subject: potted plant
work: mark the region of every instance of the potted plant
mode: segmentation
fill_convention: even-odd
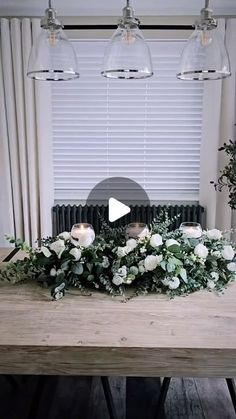
[[[223,147],[219,148],[219,151],[224,151],[229,157],[229,162],[224,169],[220,171],[220,175],[217,182],[211,181],[212,184],[214,184],[215,189],[221,192],[224,187],[228,188],[229,194],[229,199],[228,203],[230,207],[234,210],[236,209],[236,142],[231,140],[230,140],[228,144],[224,143]]]

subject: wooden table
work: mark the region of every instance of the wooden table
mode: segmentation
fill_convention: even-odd
[[[136,298],[127,303],[123,303],[118,299],[97,292],[91,297],[79,296],[74,292],[68,292],[63,300],[52,301],[48,291],[35,285],[4,285],[0,286],[0,373],[5,374],[97,375],[154,376],[228,377],[236,376],[236,284],[231,285],[222,297],[213,293],[199,292],[187,297],[179,297],[171,301],[164,296],[151,295]],[[0,250],[1,261],[9,251]]]

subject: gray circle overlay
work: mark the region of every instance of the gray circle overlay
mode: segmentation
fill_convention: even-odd
[[[150,201],[148,196],[146,192],[139,184],[132,180],[128,178],[122,177],[112,177],[104,180],[98,183],[91,191],[88,196],[86,203],[88,205],[108,205],[109,198],[114,198],[128,206],[150,206]]]

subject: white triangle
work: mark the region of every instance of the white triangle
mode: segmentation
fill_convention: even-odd
[[[129,213],[130,213],[131,209],[126,205],[114,198],[110,198],[109,201],[109,221],[112,222],[113,222],[124,216]]]

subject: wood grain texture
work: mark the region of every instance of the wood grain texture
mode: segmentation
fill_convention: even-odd
[[[0,286],[0,373],[78,375],[95,375],[160,376],[224,377],[236,376],[236,312],[235,308],[236,292],[236,284],[231,285],[222,297],[213,293],[199,292],[187,297],[181,297],[171,300],[164,296],[151,295],[137,298],[125,303],[120,300],[97,292],[90,296],[81,296],[75,292],[69,292],[63,300],[52,302],[48,291],[32,284],[28,285]]]

